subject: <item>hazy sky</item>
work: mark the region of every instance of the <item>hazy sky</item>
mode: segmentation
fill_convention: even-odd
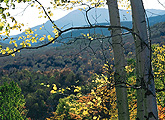
[[[28,7],[25,11],[23,11],[24,9],[27,5],[28,4],[18,4],[16,10],[12,10],[12,15],[14,15],[18,21],[19,22],[23,23],[25,24],[25,28],[37,26],[35,25],[39,25],[46,22],[49,19],[39,18],[38,17],[39,15],[38,14],[39,12],[37,8],[36,7],[30,8],[32,7]],[[157,0],[143,0],[145,9],[160,9],[165,10],[165,8],[163,6],[159,4]],[[54,20],[56,20],[62,17],[71,11],[70,9],[70,11],[66,10],[65,11],[58,9],[60,10],[52,10],[54,14],[55,15],[51,18]],[[49,7],[47,6],[51,6],[50,5],[48,1],[50,0],[39,0],[43,5],[44,6]],[[165,0],[159,0],[162,4],[164,4],[165,7]],[[11,32],[11,36],[13,34],[17,34],[20,32],[13,31],[15,32]],[[22,10],[23,12],[21,12]]]
[[[160,5],[158,1],[159,1],[163,4],[164,4],[165,7],[165,0],[143,0],[144,5],[146,9],[161,9],[165,10],[165,8],[161,5]]]

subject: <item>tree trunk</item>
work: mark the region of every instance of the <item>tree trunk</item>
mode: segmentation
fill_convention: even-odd
[[[130,0],[132,9],[133,24],[133,28],[134,32],[138,34],[140,37],[140,38],[136,35],[134,35],[135,44],[136,50],[136,67],[137,81],[137,85],[140,86],[141,86],[141,88],[137,90],[137,120],[158,120],[158,115],[157,108],[156,97],[154,81],[152,69],[151,64],[151,47],[149,44],[149,40],[147,32],[147,28],[146,23],[144,6],[143,5],[142,0]]]
[[[125,86],[126,80],[126,74],[124,68],[125,70],[125,60],[124,55],[123,44],[121,32],[121,29],[112,29],[111,34],[113,36],[112,39],[112,44],[114,56],[115,70],[115,75],[116,93],[117,98],[118,116],[119,120],[129,120],[129,111],[128,106],[127,93],[126,84]],[[120,20],[118,7],[117,2],[117,0],[107,0],[108,10],[109,8],[110,24],[113,26],[120,26]]]

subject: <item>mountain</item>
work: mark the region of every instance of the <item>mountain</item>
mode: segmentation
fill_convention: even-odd
[[[71,12],[62,18],[56,21],[55,20],[56,25],[60,28],[63,27],[64,29],[74,26],[83,26],[90,25],[87,22],[87,21],[85,17],[85,12],[79,10],[75,10]],[[109,24],[109,18],[108,9],[102,8],[96,8],[89,11],[88,16],[91,23],[92,24],[106,23]],[[119,10],[120,14],[120,16],[121,22],[125,22],[132,21],[131,12],[130,10]],[[148,9],[147,8],[146,13],[148,17],[153,17],[157,16],[162,17],[160,16],[165,15],[165,10]],[[48,20],[45,24],[45,28],[49,30],[51,28],[52,30],[52,23],[49,21]],[[157,20],[156,18],[155,20]]]
[[[85,12],[82,10],[75,10],[58,20],[54,21],[56,25],[60,28],[63,27],[63,29],[65,29],[74,26],[84,26],[88,25],[88,24],[85,18]],[[102,8],[95,8],[88,12],[89,19],[91,22],[91,24],[102,24],[107,25],[109,24],[108,9]],[[147,8],[146,13],[149,18],[149,22],[151,26],[157,23],[165,21],[165,10],[158,10],[152,9],[148,9]],[[51,34],[53,37],[52,29],[53,31],[52,24],[50,21],[48,21],[44,24],[44,28],[41,30],[39,30],[42,25],[39,25],[32,28],[32,30],[38,29],[35,32],[35,34],[37,34],[40,36],[47,35]],[[120,14],[121,22],[122,26],[125,26],[131,28],[132,26],[131,19],[131,11],[129,10],[120,10]],[[62,36],[66,37],[71,34],[74,36],[80,36],[82,32],[83,33],[88,33],[89,31],[89,30],[78,30],[67,33],[66,33]],[[109,33],[109,31],[104,29],[94,29],[89,32],[92,32],[96,31],[96,33],[102,33],[104,30],[104,35],[110,34]],[[23,35],[26,36],[25,33],[23,33],[16,35],[10,37],[12,37],[15,39],[16,39],[19,45],[21,43],[21,39],[20,41],[17,40],[18,38],[18,37]],[[9,40],[4,40],[6,41],[0,41],[4,43],[9,43]],[[33,45],[35,45],[34,43]]]
[[[89,25],[86,20],[85,17],[85,12],[79,10],[75,10],[71,12],[62,18],[54,22],[60,27],[58,28],[65,26],[64,28],[67,28],[72,26],[76,26]],[[92,24],[105,23],[109,23],[109,16],[108,9],[102,8],[96,8],[91,10],[90,10],[88,14],[89,19],[91,23]],[[132,21],[131,12],[130,10],[120,10],[122,9],[119,10],[120,14],[120,18],[122,22],[127,21]],[[150,17],[154,17],[160,15],[160,16],[165,14],[165,10],[159,10],[151,9],[147,9],[146,12],[147,16]],[[48,21],[46,24],[46,26],[49,26],[50,22]]]

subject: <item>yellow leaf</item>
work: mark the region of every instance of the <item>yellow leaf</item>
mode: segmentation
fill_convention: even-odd
[[[66,91],[63,89],[62,87],[62,91]]]
[[[30,47],[32,45],[29,43],[26,44]]]
[[[87,115],[88,113],[88,111],[84,110],[83,113],[83,115]]]
[[[10,41],[9,44],[12,44],[12,41]]]
[[[41,15],[37,18],[41,18],[43,16]]]
[[[17,40],[13,40],[13,43],[17,42],[15,41]]]
[[[34,5],[34,4],[35,3],[31,4],[31,7],[35,6]]]
[[[66,89],[71,90],[70,88],[66,87]]]
[[[74,92],[79,92],[79,89],[75,89]]]
[[[18,39],[18,40],[22,39],[21,35]]]
[[[77,86],[75,88],[79,90],[81,90],[81,87]]]
[[[97,116],[94,116],[93,118],[94,120],[97,119]]]
[[[42,85],[44,85],[44,83],[39,84]]]
[[[49,16],[53,16],[53,15],[52,11],[49,15]]]
[[[14,43],[15,47],[19,46],[17,44],[17,43]]]
[[[10,50],[9,47],[6,47],[6,51],[9,51]]]
[[[56,33],[58,33],[58,30],[54,28],[53,32]],[[61,29],[62,29],[62,28],[61,27]]]
[[[1,50],[1,53],[4,54],[7,52],[5,50]]]
[[[94,99],[91,101],[96,102],[96,100]]]
[[[47,38],[50,39],[51,35],[48,35]]]
[[[10,54],[14,57],[15,57],[15,54]]]
[[[3,27],[4,25],[1,21],[0,23],[0,27]]]
[[[21,47],[26,47],[26,43],[25,45],[24,41],[21,43],[19,44],[23,46]]]
[[[69,9],[72,10],[74,8],[72,7]]]
[[[53,89],[56,90],[57,90],[57,88],[56,84],[53,84]]]
[[[77,9],[81,11],[83,10],[81,9]]]
[[[42,41],[46,38],[43,37],[42,36],[39,40],[40,41]]]
[[[52,35],[49,35],[47,36],[49,41],[52,41],[53,39],[54,38],[50,36]]]
[[[49,92],[53,94],[54,93],[56,93],[56,91],[52,90]]]
[[[31,39],[32,43],[36,42],[38,41],[34,38],[36,37],[32,37],[32,41]]]

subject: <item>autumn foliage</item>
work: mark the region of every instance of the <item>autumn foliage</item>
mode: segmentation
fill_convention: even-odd
[[[77,95],[70,95],[66,97],[59,100],[59,103],[55,112],[53,112],[54,116],[49,118],[47,118],[47,120],[70,119],[79,119],[77,120],[86,119],[92,119],[97,120],[101,119],[104,120],[108,120],[117,119],[118,117],[118,113],[116,101],[116,97],[115,86],[113,78],[114,73],[112,72],[113,67],[111,64],[109,67],[108,63],[103,66],[103,73],[106,75],[95,75],[95,79],[92,81],[96,86],[91,89],[90,93],[86,94],[82,94],[80,87],[75,87]],[[135,61],[131,59],[129,61],[128,59],[128,64],[125,68],[125,69],[127,73],[127,87],[129,107],[130,117],[131,120],[135,120],[136,119],[137,109],[137,103],[136,86],[135,65]],[[163,65],[164,61],[164,54],[162,54],[164,51],[164,46],[160,46],[156,45],[153,48],[154,51],[153,56],[153,66],[155,74],[156,83],[156,87],[161,86],[162,86],[163,89],[163,84],[161,84],[161,80],[164,79],[163,73],[164,71]],[[163,91],[159,92],[157,92],[158,108],[159,114],[159,118],[160,120],[164,120],[165,116],[164,114],[165,110],[165,108],[163,102],[164,98],[160,96],[165,92]],[[155,73],[160,72],[159,75]],[[157,51],[158,49],[162,51]],[[155,62],[155,61],[159,61],[160,62]],[[55,90],[57,90],[56,87]]]

